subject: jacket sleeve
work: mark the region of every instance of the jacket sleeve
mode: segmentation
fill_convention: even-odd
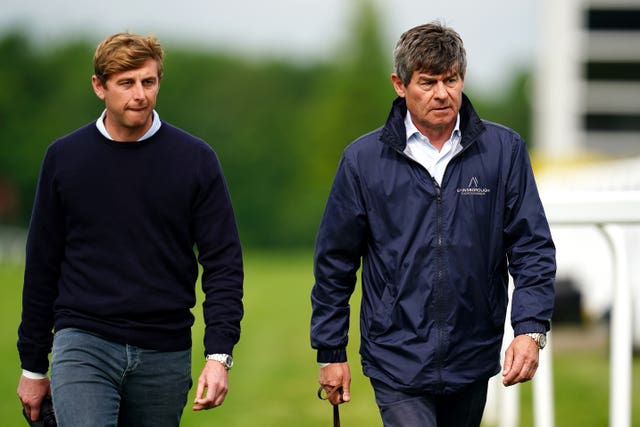
[[[58,283],[64,251],[65,231],[63,208],[56,189],[55,172],[55,144],[47,150],[40,172],[27,240],[24,280],[22,298],[22,317],[18,332],[18,349],[22,368],[36,373],[47,373],[49,364],[48,355],[51,350],[53,335],[53,309],[54,301],[58,294]]]
[[[208,148],[202,157],[200,164],[200,189],[194,209],[192,225],[198,250],[198,259],[203,268],[202,277],[202,288],[205,295],[203,310],[205,327],[204,342],[205,355],[215,353],[231,354],[240,337],[240,324],[244,314],[242,299],[244,278],[242,253],[238,230],[227,185],[219,162],[214,152]]]
[[[317,352],[317,362],[343,362],[347,360],[346,349],[348,337],[350,310],[349,300],[355,288],[356,276],[364,250],[366,235],[366,212],[363,205],[357,174],[344,156],[340,162],[329,196],[316,239],[314,265],[315,283],[311,292],[312,311],[311,320],[311,345]]]
[[[509,272],[513,278],[515,287],[512,299],[511,321],[515,335],[533,332],[544,332],[549,331],[554,301],[554,285],[556,268],[555,249],[547,219],[539,196],[525,142],[518,137],[513,149],[511,166],[507,186],[504,235],[509,263]]]

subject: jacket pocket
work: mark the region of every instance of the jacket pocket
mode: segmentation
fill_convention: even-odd
[[[488,311],[492,318],[494,329],[503,330],[505,322],[507,307],[507,292],[501,280],[495,278],[495,277],[489,276],[489,285],[487,289],[488,307]]]
[[[369,336],[372,340],[388,333],[393,326],[392,317],[393,309],[397,295],[397,289],[392,285],[387,283],[379,301],[374,307],[373,314],[369,323]]]

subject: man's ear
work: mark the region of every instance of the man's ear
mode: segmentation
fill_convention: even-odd
[[[391,75],[391,79],[395,90],[398,96],[404,98],[405,96],[405,86],[401,79],[397,74],[393,73]]]
[[[104,100],[105,96],[104,93],[105,89],[102,83],[98,77],[94,75],[93,75],[91,79],[91,81],[94,92],[99,99]]]

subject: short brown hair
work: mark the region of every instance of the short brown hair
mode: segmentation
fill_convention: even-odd
[[[147,37],[139,35],[127,33],[117,33],[108,37],[98,45],[93,58],[94,70],[95,75],[104,86],[110,75],[120,72],[136,69],[141,67],[149,60],[155,60],[158,65],[158,77],[162,79],[164,51],[155,36],[151,35]]]
[[[430,22],[413,28],[402,34],[394,50],[394,66],[395,72],[402,81],[405,86],[409,84],[414,71],[421,71],[439,75],[455,69],[463,79],[466,71],[466,53],[462,39],[458,33],[451,28],[445,26],[438,22]]]

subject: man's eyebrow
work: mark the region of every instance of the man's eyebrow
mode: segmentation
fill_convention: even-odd
[[[432,80],[436,79],[436,76],[429,74],[419,74],[418,79],[421,80]]]

